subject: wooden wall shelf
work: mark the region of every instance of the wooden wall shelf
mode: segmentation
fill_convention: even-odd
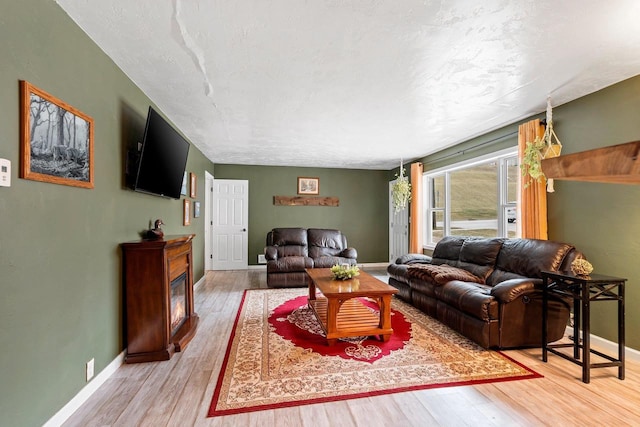
[[[632,184],[640,184],[640,140],[628,143],[590,150],[549,159],[542,160],[541,165],[546,177],[561,180]]]
[[[274,196],[274,205],[281,206],[320,206],[339,207],[339,198],[335,197],[304,196]]]

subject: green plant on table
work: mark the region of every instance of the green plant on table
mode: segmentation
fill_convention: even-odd
[[[359,275],[359,269],[357,265],[341,264],[337,264],[331,267],[331,271],[335,279],[342,280],[347,280]]]

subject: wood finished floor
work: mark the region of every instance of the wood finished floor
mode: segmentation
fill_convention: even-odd
[[[590,385],[580,381],[580,367],[553,355],[547,364],[541,362],[539,349],[515,350],[504,353],[542,374],[545,378],[469,386],[442,388],[265,411],[207,419],[207,413],[240,300],[245,289],[266,287],[265,271],[251,270],[239,272],[208,272],[205,281],[195,290],[196,308],[201,320],[196,335],[185,351],[164,362],[123,365],[63,426],[359,426],[640,426],[640,363],[628,362],[625,381],[617,380],[615,368],[592,369]],[[375,275],[379,271],[366,270]]]

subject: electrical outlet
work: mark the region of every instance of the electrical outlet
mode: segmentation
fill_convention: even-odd
[[[267,262],[264,254],[258,254],[258,264],[266,264]]]
[[[6,159],[0,159],[0,186],[11,187],[11,162]]]
[[[94,374],[94,358],[93,358],[87,362],[86,365],[86,380],[87,382],[91,380],[93,378]]]

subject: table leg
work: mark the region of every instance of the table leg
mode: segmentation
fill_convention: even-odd
[[[316,290],[315,283],[311,277],[308,277],[308,285],[309,295],[308,299],[309,305],[311,305],[311,301],[315,301],[316,299]]]
[[[379,298],[380,320],[380,328],[385,329],[390,329],[391,327],[390,309],[391,303],[391,295],[386,295]]]
[[[337,316],[341,303],[339,299],[333,298],[327,298],[327,314],[326,325],[327,341],[329,346],[333,345],[336,340],[331,338],[337,331]]]
[[[625,376],[625,315],[624,294],[625,282],[618,284],[618,358],[620,362],[620,365],[618,369],[618,375],[619,379],[624,380]]]
[[[545,277],[543,280],[543,293],[542,316],[542,327],[541,331],[542,343],[542,358],[543,362],[547,362],[548,358],[547,349],[547,322],[548,300],[548,279]]]
[[[590,383],[590,287],[588,284],[584,284],[581,291],[582,297],[582,308],[583,306],[582,318],[582,379],[584,383]]]
[[[573,329],[574,351],[574,358],[579,361],[580,357],[580,340],[581,316],[581,299],[574,296],[573,303],[573,311],[574,315],[573,322]]]
[[[391,329],[391,320],[390,316],[391,300],[391,295],[385,295],[380,297],[378,301],[379,307],[379,314],[380,318],[379,323],[379,327],[384,330],[388,330]],[[382,342],[387,342],[390,338],[390,334],[382,334]]]

